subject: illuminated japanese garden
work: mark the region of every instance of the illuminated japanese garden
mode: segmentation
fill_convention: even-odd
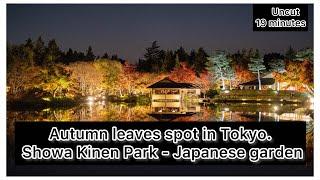
[[[19,119],[56,120],[81,120],[85,119],[116,120],[131,120],[135,121],[144,120],[227,120],[260,119],[287,120],[296,120],[313,118],[313,53],[312,49],[295,50],[289,47],[285,54],[276,53],[262,54],[256,49],[243,49],[234,53],[218,50],[208,53],[202,47],[188,52],[182,47],[171,50],[162,50],[157,41],[155,41],[145,49],[144,57],[135,64],[131,64],[117,55],[110,55],[106,53],[101,57],[94,55],[91,45],[85,52],[77,52],[70,48],[66,51],[62,51],[54,39],[49,40],[47,44],[40,37],[35,40],[28,39],[25,43],[17,45],[8,44],[7,98],[9,113],[29,111],[36,112],[36,116],[32,113],[34,118],[26,116]]]
[[[114,121],[118,122],[129,121],[154,121],[189,122],[193,121],[212,122],[251,122],[307,121],[307,148],[312,152],[313,140],[313,53],[312,49],[293,50],[290,46],[284,56],[279,53],[261,54],[258,50],[246,49],[232,53],[224,51],[213,51],[210,55],[202,48],[188,52],[181,47],[175,50],[162,50],[156,41],[144,50],[144,58],[133,64],[115,55],[110,56],[106,53],[100,57],[95,56],[91,46],[84,52],[78,52],[71,49],[67,51],[62,51],[55,40],[50,40],[47,45],[40,37],[34,41],[28,39],[25,43],[18,45],[8,45],[7,82],[7,103],[8,133],[13,134],[15,121],[93,121]]]

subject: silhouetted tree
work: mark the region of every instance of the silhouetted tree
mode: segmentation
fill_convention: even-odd
[[[273,68],[269,66],[271,65],[269,64],[275,63],[277,63],[273,61],[278,61],[280,58],[283,62],[284,58],[284,56],[279,53],[267,53],[269,54],[265,54],[263,60],[264,60],[264,64],[266,68],[267,71],[269,71]]]
[[[153,41],[152,46],[147,48],[146,47],[146,52],[144,55],[145,60],[140,60],[138,66],[139,66],[138,69],[139,69],[146,72],[160,72],[162,64],[163,51],[159,50],[160,46],[157,45],[157,41]]]
[[[43,41],[41,36],[39,36],[35,43],[34,47],[35,59],[35,63],[38,65],[42,65],[45,57],[46,49],[44,41]]]
[[[87,61],[91,61],[95,59],[96,56],[94,54],[91,46],[89,46],[86,52],[86,59]]]
[[[293,60],[294,59],[296,55],[296,52],[292,47],[291,45],[287,51],[286,51],[285,55],[285,59],[288,60]]]
[[[48,47],[46,49],[45,57],[43,65],[49,66],[53,64],[58,61],[61,55],[61,52],[55,40],[56,39],[53,39],[48,42]]]
[[[194,65],[196,53],[195,50],[191,50],[190,55],[188,59],[188,65],[191,67]]]
[[[182,46],[180,46],[178,50],[177,48],[176,54],[178,55],[179,61],[184,62],[188,61],[189,55],[188,54]]]
[[[109,56],[107,52],[106,51],[102,57],[104,59],[109,59]]]
[[[206,71],[206,68],[208,61],[207,57],[209,56],[207,54],[202,47],[200,47],[197,52],[195,56],[194,69],[196,73],[197,76],[201,75],[199,74],[202,73],[205,69]]]
[[[62,63],[67,64],[77,61],[79,61],[82,59],[76,59],[78,58],[74,55],[76,55],[70,47],[66,53],[65,52],[62,59]]]
[[[163,66],[165,67],[165,71],[169,72],[172,71],[175,65],[175,59],[174,54],[172,50],[168,50],[165,52]]]
[[[180,63],[179,56],[177,53],[175,59],[175,64],[174,68],[179,68],[180,67]]]
[[[33,67],[35,65],[35,61],[34,58],[35,60],[34,48],[32,40],[30,38],[28,39],[27,40],[24,46],[24,50],[23,48],[24,52],[25,58],[24,58],[28,65]]]

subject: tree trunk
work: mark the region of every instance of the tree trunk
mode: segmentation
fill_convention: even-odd
[[[303,87],[307,90],[310,95],[314,96],[314,90],[307,85],[305,84],[303,84]]]
[[[222,70],[220,67],[220,74],[222,82],[222,90],[225,90],[225,84],[223,75]]]
[[[119,89],[120,96],[122,97],[122,91],[123,90]]]
[[[224,78],[222,78],[222,87],[223,85],[222,90],[225,90],[225,85]]]
[[[259,86],[259,90],[261,90],[261,84],[260,75],[260,71],[258,69],[258,78]]]
[[[54,99],[56,96],[57,90],[58,92],[59,87],[58,87],[54,90],[53,95]]]

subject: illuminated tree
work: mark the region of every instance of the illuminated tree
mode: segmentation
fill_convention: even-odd
[[[251,57],[250,59],[251,63],[248,64],[249,68],[249,70],[258,75],[259,90],[261,90],[261,82],[260,75],[261,71],[265,70],[266,68],[263,63],[263,58],[260,58],[259,53],[258,55],[258,51],[255,56],[256,57]]]
[[[241,65],[234,65],[235,77],[236,77],[234,82],[235,82],[236,85],[238,85],[242,83],[247,82],[251,80],[255,79],[255,75],[250,71],[248,69]]]
[[[222,89],[225,90],[226,88],[225,84],[225,80],[227,77],[227,75],[231,69],[230,62],[231,64],[231,59],[227,57],[224,51],[216,51],[214,55],[213,56],[208,58],[209,62],[208,63],[209,67],[208,69],[214,76],[214,81],[217,80],[221,80],[222,84]],[[231,78],[231,73],[229,74]]]
[[[169,74],[169,78],[177,82],[192,83],[196,80],[196,76],[195,72],[191,68],[187,66],[185,62],[181,62],[179,67],[175,67],[173,71]]]
[[[116,61],[108,61],[100,59],[101,60],[96,60],[94,64],[98,70],[104,73],[104,79],[102,83],[103,88],[110,94],[115,94],[116,92],[120,92],[121,95],[122,93],[122,89],[119,89],[119,81],[120,77],[123,72],[122,64],[120,62]]]
[[[138,72],[135,70],[135,67],[127,63],[126,62],[123,66],[123,73],[120,74],[119,83],[119,85],[122,90],[122,92],[126,92],[130,95],[135,94],[137,93],[136,89],[137,89],[139,78],[141,78],[141,74],[143,74]]]
[[[310,94],[313,94],[313,64],[309,61],[306,60],[302,61],[287,61],[285,68],[286,72],[282,74],[278,74],[279,78],[283,79],[283,81],[287,82],[289,87],[290,86],[295,87],[296,90],[301,91],[307,90]]]
[[[277,81],[277,90],[280,90],[280,83],[284,81],[284,80],[281,75],[281,74],[285,72],[285,64],[283,59],[272,59],[268,64],[274,76]]]
[[[297,52],[297,53],[294,60],[297,60],[302,61],[307,60],[311,62],[312,64],[313,62],[313,58],[314,60],[313,54],[313,50],[309,48],[302,50]]]
[[[77,82],[75,88],[79,90],[82,96],[87,95],[92,95],[102,91],[102,84],[105,75],[103,71],[99,70],[94,64],[94,62],[78,62],[70,63],[68,67],[72,73],[70,78]]]
[[[226,78],[229,82],[229,88],[231,91],[232,87],[232,81],[235,80],[235,73],[232,67],[230,65],[228,68],[227,66],[226,73]]]
[[[44,91],[49,92],[55,99],[57,96],[57,94],[64,96],[67,91],[68,91],[70,86],[72,82],[70,80],[70,72],[65,69],[64,67],[57,65],[51,65],[40,70],[40,74],[37,76],[38,81],[34,86],[43,90]]]

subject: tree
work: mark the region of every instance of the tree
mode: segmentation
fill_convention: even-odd
[[[119,60],[119,59],[117,54],[114,54],[111,56],[111,60]]]
[[[61,55],[61,52],[55,40],[56,39],[53,39],[48,42],[48,46],[46,50],[45,56],[44,63],[43,65],[50,66],[56,62],[57,62]]]
[[[73,89],[78,89],[80,94],[83,96],[88,95],[93,95],[101,91],[102,91],[102,86],[104,78],[105,77],[104,70],[99,70],[95,65],[96,62],[76,62],[69,64],[69,66],[68,67],[72,73],[71,75],[71,79],[72,79],[76,82],[75,85],[76,87]]]
[[[175,68],[179,68],[180,66],[180,62],[178,54],[176,54],[175,61],[174,69]]]
[[[188,54],[182,46],[181,45],[177,51],[176,50],[176,54],[177,54],[179,59],[181,62],[185,62],[188,61],[189,57],[189,55]]]
[[[34,58],[35,60],[34,48],[32,40],[29,38],[26,42],[25,46],[24,44],[24,50],[23,48],[25,56],[24,60],[26,61],[29,66],[33,67],[35,63],[35,62]]]
[[[282,74],[282,78],[287,82],[289,87],[290,86],[295,87],[295,90],[301,91],[302,90],[306,90],[311,94],[313,94],[313,65],[310,61],[304,60],[306,61],[288,61],[286,64],[285,71],[286,69],[285,73]]]
[[[231,91],[232,87],[232,81],[235,80],[235,73],[232,67],[229,65],[229,67],[227,67],[225,75],[226,75],[226,78],[229,82],[229,88]]]
[[[210,71],[213,75],[214,73],[214,79],[221,80],[222,84],[222,89],[224,90],[226,89],[225,84],[225,80],[227,77],[227,73],[231,79],[231,74],[228,74],[228,70],[229,72],[231,68],[232,69],[230,64],[231,60],[229,57],[228,59],[224,51],[216,51],[213,56],[214,57],[208,57],[209,72]]]
[[[42,65],[45,57],[45,53],[46,49],[45,44],[43,41],[41,36],[39,36],[35,43],[34,48],[35,57],[35,61],[37,65]]]
[[[291,60],[287,60],[285,63],[285,72],[281,74],[277,74],[276,78],[282,79],[282,80],[287,82],[291,87],[295,87],[296,90],[301,91],[305,91],[305,90],[313,96],[314,92],[313,85],[314,87],[313,78],[313,51],[310,49],[305,49],[298,52],[297,51],[295,58]]]
[[[63,58],[61,59],[62,63],[66,64],[67,66],[70,62],[71,63],[75,61],[79,60],[80,59],[76,59],[75,55],[72,49],[70,47],[67,52],[63,53]]]
[[[109,59],[109,56],[107,52],[105,52],[103,56],[100,58],[105,59]]]
[[[285,64],[283,59],[272,59],[272,60],[268,62],[268,64],[270,68],[270,69],[272,72],[276,72],[280,73],[284,71],[285,69]]]
[[[35,66],[33,67],[29,66],[26,62],[21,60],[22,59],[15,59],[11,64],[7,70],[7,87],[9,88],[8,97],[18,98],[25,94],[28,90],[29,89],[31,89],[34,85],[35,84],[34,79],[39,71],[39,67]]]
[[[185,62],[181,62],[179,66],[176,66],[172,72],[170,74],[169,78],[173,80],[178,82],[189,83],[194,83],[194,82],[196,79],[196,75],[194,71],[190,68],[189,68]]]
[[[272,68],[274,67],[269,66],[275,61],[281,60],[282,61],[284,60],[284,56],[278,53],[267,53],[269,54],[265,54],[263,58],[264,60],[264,64],[266,68],[266,71],[271,71],[273,70]],[[276,63],[278,62],[275,62],[275,64]]]
[[[235,80],[237,85],[241,84],[242,83],[247,82],[251,80],[255,79],[255,75],[250,71],[246,67],[239,64],[235,64],[233,70],[234,68],[236,78]]]
[[[273,59],[269,61],[268,65],[274,76],[277,81],[277,90],[280,90],[280,83],[284,81],[283,80],[281,77],[281,74],[285,72],[285,64],[283,59]]]
[[[173,54],[172,50],[167,50],[164,55],[163,65],[165,70],[165,71],[169,72],[173,70],[175,66],[175,62],[174,53]]]
[[[108,94],[114,94],[117,92],[119,92],[121,96],[122,94],[122,89],[118,88],[120,87],[119,82],[121,75],[123,72],[123,68],[121,63],[117,61],[107,61],[103,60],[99,59],[101,60],[96,60],[94,64],[99,71],[103,72],[104,76],[104,78],[102,84],[103,88],[107,91]]]
[[[197,76],[199,76],[202,72],[206,70],[207,65],[208,61],[207,57],[209,56],[207,54],[202,47],[200,47],[197,52],[195,56],[194,68]]]
[[[69,89],[69,88],[72,83],[70,79],[70,77],[71,73],[62,66],[54,65],[55,64],[48,66],[41,69],[36,81],[38,82],[34,84],[36,88],[38,88],[42,89],[42,90],[50,93],[53,97],[54,98],[56,98],[58,94],[64,96]]]
[[[260,58],[259,54],[260,53],[256,52],[255,56],[250,58],[251,63],[247,64],[249,65],[249,70],[253,72],[253,73],[257,73],[258,77],[259,86],[259,90],[261,90],[261,85],[260,72],[266,69],[266,68],[263,63],[263,58]]]
[[[291,45],[287,51],[286,51],[285,55],[285,59],[289,60],[293,60],[295,57],[296,53],[294,49],[293,49]]]
[[[192,49],[190,53],[190,55],[188,59],[188,65],[191,67],[193,67],[195,60],[196,53],[195,50]]]
[[[93,61],[96,57],[94,54],[91,46],[89,46],[86,52],[86,60],[89,61]]]
[[[140,62],[141,67],[138,69],[142,69],[142,71],[151,72],[160,72],[162,64],[163,60],[162,62],[163,53],[159,48],[161,47],[157,45],[157,41],[153,41],[152,46],[147,48],[146,47],[146,52],[144,55],[145,60],[144,60]]]
[[[123,72],[125,73],[121,73],[121,76],[119,80],[119,87],[123,89],[122,92],[126,92],[125,91],[130,95],[138,93],[137,92],[136,90],[139,84],[139,79],[142,78],[142,74],[136,71],[134,67],[134,66],[131,65],[127,63],[126,62],[123,66]]]
[[[308,48],[301,50],[297,52],[295,57],[294,60],[302,61],[307,60],[311,62],[312,64],[313,62],[314,57],[313,54],[313,50],[309,48]]]

